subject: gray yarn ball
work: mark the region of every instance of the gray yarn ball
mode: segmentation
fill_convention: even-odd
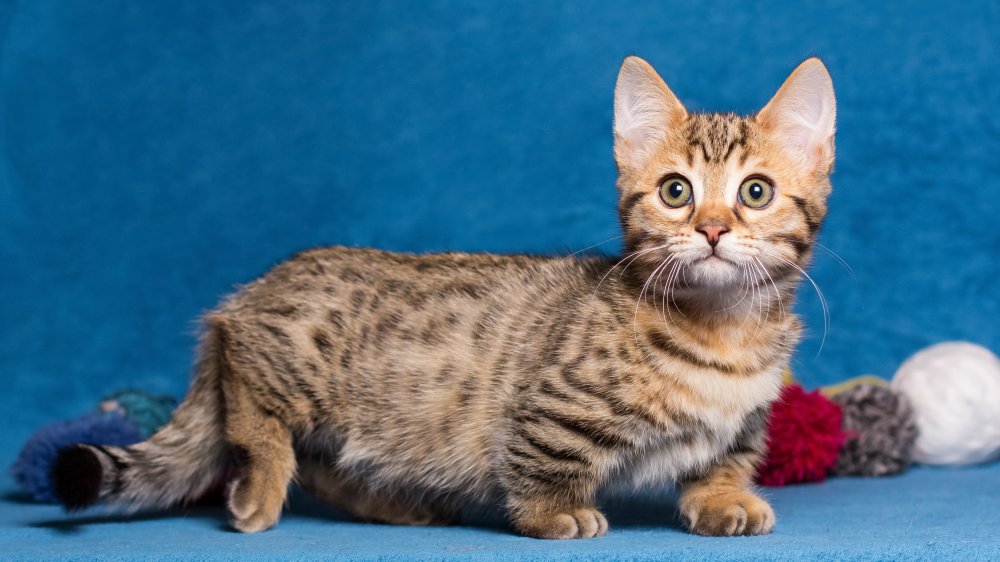
[[[907,468],[912,461],[914,445],[918,432],[911,407],[906,397],[886,386],[861,384],[833,396],[831,400],[841,407],[843,417],[842,428],[852,435],[846,439],[831,474],[838,475],[882,476],[900,473]]]

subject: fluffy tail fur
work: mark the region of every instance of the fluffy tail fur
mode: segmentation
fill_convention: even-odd
[[[210,330],[202,342],[194,381],[185,400],[179,407],[168,424],[146,441],[124,448],[84,444],[71,445],[60,452],[53,467],[52,480],[55,494],[68,510],[78,510],[97,503],[121,504],[134,508],[166,507],[199,498],[224,474],[227,462],[227,445],[224,437],[220,350],[217,336]]]

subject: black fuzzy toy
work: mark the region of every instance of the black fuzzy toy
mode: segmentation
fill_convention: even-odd
[[[886,386],[870,384],[860,384],[830,397],[842,409],[843,429],[849,433],[831,473],[837,475],[880,476],[896,474],[905,470],[911,464],[913,448],[918,432],[911,407],[905,397]]]

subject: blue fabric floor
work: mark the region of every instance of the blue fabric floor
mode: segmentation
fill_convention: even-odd
[[[761,537],[710,538],[691,536],[679,529],[670,494],[607,503],[611,532],[599,539],[554,542],[520,537],[511,533],[494,513],[476,516],[476,526],[413,528],[357,523],[307,496],[295,495],[279,527],[262,534],[243,535],[227,530],[222,506],[193,507],[179,513],[122,518],[91,512],[66,517],[59,508],[22,503],[15,495],[0,501],[0,555],[3,560],[34,559],[135,559],[221,560],[320,559],[393,560],[419,559],[532,560],[866,560],[995,560],[1000,558],[997,493],[1000,488],[1000,465],[959,469],[915,469],[899,477],[879,479],[834,479],[825,483],[766,490],[780,520],[774,534]]]

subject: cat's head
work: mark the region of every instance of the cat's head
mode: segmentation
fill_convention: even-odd
[[[614,149],[619,171],[619,211],[626,239],[626,255],[636,258],[630,268],[642,279],[666,279],[669,274],[681,275],[689,289],[738,290],[768,274],[775,276],[791,274],[806,265],[820,225],[826,213],[826,201],[831,189],[829,178],[834,159],[835,101],[831,78],[820,59],[807,59],[792,73],[767,105],[754,116],[689,113],[652,67],[639,57],[628,57],[621,66],[615,93]]]

